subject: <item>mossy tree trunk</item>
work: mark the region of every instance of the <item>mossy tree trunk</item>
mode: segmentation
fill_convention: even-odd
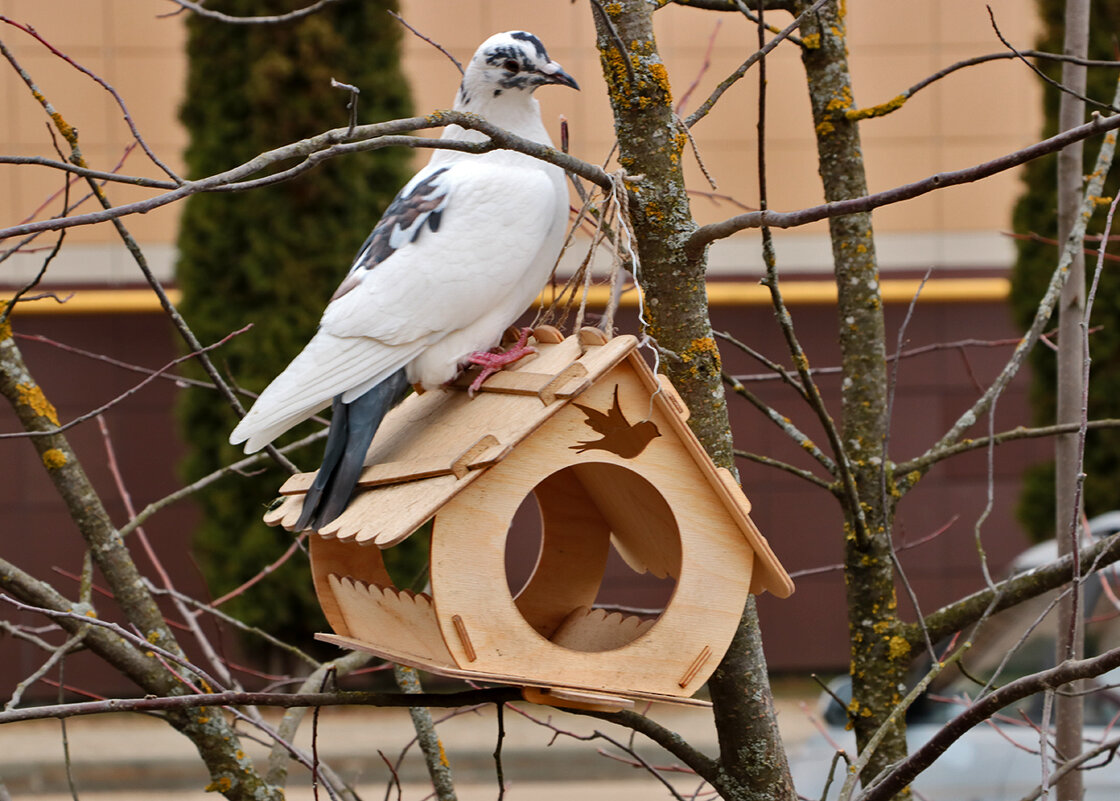
[[[621,166],[638,178],[628,183],[630,208],[640,263],[638,277],[644,296],[647,331],[660,349],[661,370],[669,376],[691,410],[690,425],[717,464],[734,469],[731,435],[721,376],[721,364],[709,317],[705,282],[706,260],[688,259],[684,245],[695,228],[680,162],[689,137],[680,119],[673,113],[671,90],[653,31],[654,5],[642,0],[625,0],[593,7],[597,31],[597,42],[613,112]],[[732,646],[709,682],[720,747],[720,762],[733,798],[795,799],[774,712],[753,596],[748,603]]]
[[[645,294],[649,332],[662,348],[663,366],[692,409],[693,428],[718,463],[730,466],[730,439],[719,373],[719,355],[713,346],[704,286],[705,259],[688,260],[682,244],[694,228],[681,175],[681,154],[688,140],[671,110],[667,80],[652,33],[653,4],[635,0],[610,3],[595,11],[599,47],[608,84],[623,168],[642,177],[631,184],[631,203],[641,262],[640,280]],[[845,516],[845,556],[854,694],[858,701],[850,711],[861,749],[897,706],[911,656],[897,613],[890,539],[896,496],[884,471],[887,424],[887,385],[885,329],[870,214],[857,214],[829,220],[838,293],[837,323],[844,375],[838,460],[846,461],[855,491],[851,498],[840,494]],[[753,602],[748,606],[737,641],[710,682],[720,740],[722,767],[744,791],[777,797],[792,792],[773,717]],[[858,128],[843,112],[854,107],[842,3],[827,3],[802,25],[803,59],[816,129],[821,177],[827,201],[859,197],[867,193]],[[879,747],[865,774],[871,775],[906,755],[904,726],[898,723]],[[798,15],[813,4],[799,1],[791,11]]]
[[[838,290],[837,328],[842,357],[841,410],[841,437],[847,458],[859,498],[842,498],[845,518],[845,569],[853,699],[849,713],[861,751],[898,703],[911,657],[909,647],[899,635],[901,626],[897,611],[890,538],[895,505],[891,477],[886,475],[887,387],[885,328],[871,216],[868,212],[829,219],[836,286]],[[819,169],[827,202],[867,195],[867,186],[857,121],[847,119],[844,111],[856,108],[847,57],[846,21],[843,2],[829,2],[802,26],[802,39],[817,45],[802,49],[817,141]],[[864,775],[871,776],[906,755],[904,724],[900,722],[877,750]],[[799,14],[812,4],[806,0],[799,0],[794,12]]]

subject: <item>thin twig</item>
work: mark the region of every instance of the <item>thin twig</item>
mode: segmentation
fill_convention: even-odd
[[[725,384],[737,394],[744,398],[765,415],[773,423],[777,426],[799,447],[819,462],[831,475],[839,476],[839,472],[836,462],[819,448],[813,440],[809,437],[788,418],[764,402],[734,378],[725,374],[724,378]]]
[[[1093,172],[1084,192],[1079,212],[1075,219],[1075,223],[1028,331],[1016,347],[1004,368],[983,394],[926,453],[935,454],[957,442],[968,428],[975,424],[980,415],[987,413],[993,402],[1017,373],[1027,354],[1038,340],[1057,302],[1075,252],[1079,249],[1088,223],[1101,192],[1115,152],[1116,136],[1110,133],[1102,142]],[[1120,121],[1120,114],[1108,119],[1108,122]],[[901,483],[900,490],[908,489],[907,483]]]
[[[787,472],[820,488],[833,493],[837,492],[837,486],[817,476],[809,471],[767,456],[739,449],[733,449],[734,457],[740,458],[768,467]]]
[[[28,235],[15,244],[4,250],[0,251],[0,264],[17,253],[29,253],[35,251],[26,247],[39,237],[42,232]],[[21,222],[27,222],[34,219],[60,195],[67,191],[69,185],[75,183],[79,176],[73,176],[66,187],[51,194]],[[123,154],[111,171],[104,175],[111,176],[118,175],[129,155],[137,148],[137,142],[131,142],[125,148]],[[89,192],[76,200],[62,213],[53,216],[63,217],[72,210],[78,208],[94,196],[94,192]],[[54,162],[61,169],[67,169],[74,166],[64,162]],[[168,182],[161,182],[165,188],[173,188],[175,184]],[[0,155],[0,164],[8,157]],[[103,180],[100,185],[103,186],[106,181]]]
[[[39,284],[45,275],[51,263],[57,256],[60,251],[65,238],[66,231],[62,231],[34,277],[14,294],[0,310],[0,326],[5,326],[17,304],[33,289]],[[69,197],[70,181],[66,180],[64,188],[64,201],[62,215],[66,214],[69,208]]]
[[[830,0],[818,0],[813,5],[792,21],[789,25],[753,54],[730,75],[722,81],[703,103],[685,121],[686,126],[690,128],[705,117],[712,109],[723,94],[742,78],[753,65],[762,59],[782,42],[789,38],[800,26],[803,21]]]
[[[161,374],[181,363],[220,347],[234,337],[246,332],[252,327],[250,324],[227,335],[220,340],[195,352],[178,357],[152,373],[135,385],[104,404],[65,423],[52,428],[38,431],[29,431],[0,433],[0,439],[20,438],[56,435],[87,421],[97,417],[135,394]]]
[[[830,202],[792,212],[780,212],[765,210],[743,214],[722,221],[701,226],[690,235],[686,248],[691,257],[696,257],[711,243],[744,230],[760,227],[765,224],[773,228],[791,228],[829,218],[870,211],[952,186],[978,181],[1062,149],[1072,143],[1120,128],[1120,115],[1105,117],[1094,114],[1091,121],[1029,146],[997,158],[960,170],[939,173],[917,181],[860,197]]]
[[[681,95],[674,110],[677,115],[681,114],[689,99],[710,67],[712,54],[717,36],[722,24],[722,20],[717,19],[708,40],[701,65],[696,75],[688,87]]]
[[[1000,40],[1007,48],[1037,75],[1046,82],[1060,91],[1098,108],[1120,114],[1120,108],[1113,104],[1101,103],[1049,77],[1034,65],[1004,37],[995,20],[994,13],[990,5],[986,5],[993,29]]]
[[[928,452],[917,458],[899,463],[895,467],[897,474],[901,475],[916,471],[925,472],[933,465],[945,459],[971,451],[987,447],[992,441],[997,445],[1022,439],[1042,438],[1077,432],[1080,428],[1080,423],[1071,423],[1029,428],[1020,426],[991,436],[985,436],[965,439],[935,452]],[[1099,430],[1120,428],[1120,417],[1087,421],[1087,430]]]
[[[461,75],[465,74],[462,63],[440,44],[420,32],[403,18],[400,14],[389,8],[388,13],[417,37],[434,47],[452,62],[458,70]]]
[[[429,710],[421,706],[410,706],[409,711],[417,736],[417,740],[423,754],[438,801],[455,801],[457,797],[449,764]],[[393,669],[394,677],[399,688],[406,694],[424,694],[415,669],[395,663]]]
[[[189,10],[200,16],[231,24],[249,25],[254,24],[275,24],[293,21],[309,16],[328,6],[342,0],[321,0],[309,6],[279,15],[241,16],[232,15],[206,8],[200,3],[189,0],[167,0],[179,6],[180,10]]]
[[[890,508],[888,492],[894,489],[894,477],[888,475],[890,437],[900,369],[903,359],[895,359],[888,379],[887,396],[887,406],[879,469],[880,487],[880,502],[882,510]],[[922,632],[931,662],[936,661],[932,642],[924,625],[924,618],[918,598],[899,559],[892,536],[888,541],[890,556],[896,575],[900,580],[909,599]],[[922,291],[931,276],[933,268],[929,267],[912,297],[897,334],[896,353],[902,353],[907,331]],[[888,480],[891,485],[888,490]]]
[[[497,723],[497,739],[493,756],[495,764],[496,779],[498,786],[498,801],[503,801],[505,792],[505,783],[504,772],[502,762],[502,746],[505,735],[504,720],[504,704],[495,704]]]
[[[92,71],[78,63],[43,38],[35,29],[15,21],[0,13],[0,22],[6,23],[26,33],[36,39],[54,55],[84,74],[95,82],[111,95],[122,113],[133,137],[151,161],[165,173],[177,185],[181,185],[184,181],[150,149],[147,143],[139,132],[123,99],[113,86]]]
[[[149,504],[131,520],[119,528],[119,533],[123,536],[127,535],[137,526],[143,523],[154,514],[170,505],[191,495],[221,479],[233,473],[240,473],[267,460],[270,456],[262,451],[244,458],[234,463],[221,468],[162,498]],[[302,439],[278,449],[278,453],[285,454],[294,452],[326,437],[328,432],[325,428]]]
[[[6,711],[17,708],[25,690],[45,675],[56,665],[60,665],[65,656],[69,653],[80,648],[87,629],[83,629],[71,636],[63,643],[53,649],[51,654],[43,664],[24,679],[17,683],[12,695],[3,708]]]
[[[212,383],[169,372],[164,369],[159,370],[136,365],[101,354],[63,343],[45,336],[37,334],[14,333],[13,336],[18,340],[46,345],[62,351],[98,361],[133,372],[156,377],[165,380],[173,382],[178,385],[210,389],[217,389]],[[238,390],[240,394],[254,399],[257,395],[246,390]]]
[[[729,332],[714,332],[715,336],[733,345],[772,371],[773,375],[768,375],[764,378],[780,379],[796,391],[801,396],[803,400],[808,401],[808,396],[805,389],[795,375],[789,370],[735,337]],[[734,376],[729,376],[729,378],[739,382],[756,379],[758,377]],[[812,368],[810,374],[818,374],[822,372],[822,368]],[[839,373],[839,367],[834,370]]]
[[[248,634],[258,637],[280,650],[287,652],[314,669],[321,667],[319,661],[310,656],[296,646],[279,639],[265,630],[250,625],[225,613],[209,604],[175,590],[168,590],[156,587],[147,582],[150,591],[154,595],[166,595],[175,597],[195,609],[197,613],[205,613]],[[231,662],[231,667],[235,667]]]
[[[43,615],[53,619],[77,621],[85,625],[103,628],[124,639],[142,652],[149,652],[159,659],[179,665],[194,673],[204,682],[210,686],[221,690],[225,689],[221,682],[179,654],[174,653],[151,642],[146,638],[110,621],[103,620],[89,614],[68,611],[64,612],[24,603],[4,593],[0,593],[0,600],[9,604],[19,610]],[[190,683],[190,678],[179,675],[180,679],[186,683]],[[164,663],[167,669],[172,670],[169,664]]]

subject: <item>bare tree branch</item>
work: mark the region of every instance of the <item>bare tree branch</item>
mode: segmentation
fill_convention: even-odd
[[[0,433],[0,439],[53,436],[97,417],[135,394],[148,384],[180,363],[196,358],[200,355],[220,347],[231,339],[249,330],[251,324],[229,334],[217,342],[203,348],[199,351],[178,357],[157,370],[153,371],[141,381],[100,406],[69,421],[50,428],[19,432]],[[0,324],[4,321],[0,316]]]
[[[1018,371],[1027,354],[1038,340],[1057,302],[1075,256],[1080,250],[1088,222],[1096,206],[1115,153],[1116,135],[1110,132],[1101,143],[1094,169],[1085,188],[1079,210],[1075,217],[1068,239],[1029,329],[1016,347],[1002,371],[982,395],[927,452],[935,452],[957,442],[979,417],[987,412],[991,405]],[[899,490],[904,492],[914,485],[908,479],[900,483]],[[1120,121],[1120,115],[1116,115],[1108,121]],[[1116,96],[1120,99],[1120,83],[1118,83]]]
[[[814,13],[830,0],[817,0],[814,5],[801,14],[789,25],[753,54],[730,75],[722,81],[703,103],[685,120],[685,125],[690,128],[706,116],[725,92],[748,72],[752,66],[762,59],[783,41],[789,38],[792,34],[810,14]],[[741,10],[739,3],[732,0],[730,10]]]
[[[928,614],[924,620],[931,639],[937,641],[965,628],[980,619],[990,606],[992,614],[1054,589],[1070,581],[1073,574],[1073,557],[1066,556],[1047,565],[1009,578],[996,584],[995,588],[986,588]],[[1120,560],[1120,535],[1113,535],[1082,551],[1082,561],[1102,568]],[[923,641],[920,629],[915,623],[904,624],[899,635],[915,646]]]
[[[451,61],[458,70],[460,75],[464,74],[464,69],[460,61],[453,56],[446,48],[429,37],[423,34],[410,24],[398,13],[390,9],[388,13],[402,25],[417,37],[434,47],[447,58]]]
[[[293,21],[309,16],[328,6],[342,1],[340,0],[320,0],[309,6],[283,14],[275,15],[263,15],[246,17],[227,14],[207,8],[200,3],[192,0],[167,0],[180,7],[179,11],[188,10],[200,16],[232,24],[244,25],[261,24],[275,24]]]
[[[870,211],[876,208],[910,199],[950,186],[973,182],[1002,172],[1061,149],[1073,142],[1085,140],[1095,135],[1117,130],[1120,126],[1120,114],[1105,118],[1095,114],[1090,122],[999,158],[956,171],[940,173],[915,182],[861,197],[827,203],[791,212],[758,211],[736,216],[720,222],[701,226],[690,236],[687,248],[692,257],[699,257],[707,246],[718,239],[725,238],[741,231],[766,225],[776,228],[791,228],[829,218]],[[0,237],[8,234],[0,229]]]
[[[0,14],[0,22],[13,26],[33,37],[53,54],[93,80],[111,95],[121,111],[133,137],[151,161],[165,173],[177,185],[183,184],[183,180],[155,154],[140,133],[123,99],[114,87],[102,78],[57,49],[31,28]],[[0,50],[25,81],[30,84],[30,79],[14,60],[1,42]]]
[[[862,108],[838,110],[836,114],[850,120],[859,120],[883,117],[900,109],[916,93],[943,78],[959,70],[993,61],[1015,59],[1023,57],[1079,64],[1086,66],[1112,68],[1120,68],[1120,61],[1108,61],[1080,58],[1076,56],[1033,50],[1018,50],[1013,52],[1002,52],[982,55],[960,60],[930,75],[889,100],[879,104]]]
[[[1034,65],[1004,37],[995,20],[995,16],[991,6],[986,5],[992,27],[1000,41],[1022,62],[1044,81],[1068,96],[1076,99],[1082,104],[1088,104],[1103,110],[1111,111],[1115,113],[1120,112],[1120,107],[1114,104],[1102,103],[1091,98],[1084,94],[1084,80],[1080,81],[1080,86],[1076,88],[1067,79],[1060,82],[1049,77]],[[1066,60],[1065,67],[1084,67],[1080,60]],[[1072,53],[1072,55],[1084,58],[1083,53]],[[1067,75],[1069,70],[1063,69],[1063,76]],[[1082,114],[1084,109],[1081,105]]]
[[[939,461],[967,452],[981,448],[986,448],[993,440],[996,445],[1022,439],[1050,437],[1068,433],[1076,433],[1080,428],[1080,423],[1028,428],[1023,426],[993,435],[964,439],[935,451],[930,451],[920,457],[895,464],[896,473],[903,474],[915,471],[924,472]],[[1120,419],[1099,419],[1087,421],[1088,430],[1120,428]]]
[[[874,786],[856,797],[861,801],[886,801],[894,796],[968,731],[1007,705],[1042,691],[1056,689],[1077,680],[1098,676],[1120,666],[1120,649],[1113,649],[1098,657],[1081,660],[1066,661],[1051,669],[1013,681],[977,701],[950,721]]]
[[[444,693],[407,694],[341,690],[323,693],[305,693],[295,694],[234,691],[172,695],[164,697],[123,698],[30,707],[0,712],[0,725],[28,720],[59,719],[119,712],[177,711],[207,707],[230,707],[247,705],[278,708],[346,706],[401,707],[424,706],[435,708],[454,708],[489,703],[501,703],[521,699],[520,689],[513,687],[501,687],[489,689]]]
[[[427,115],[356,127],[351,135],[342,127],[262,153],[245,163],[224,172],[194,181],[187,181],[175,189],[148,199],[60,219],[31,222],[0,229],[0,239],[46,230],[53,230],[114,220],[132,214],[145,213],[201,192],[218,191],[241,191],[281,179],[272,176],[256,181],[247,180],[276,164],[301,157],[304,163],[281,173],[285,180],[328,159],[343,155],[394,146],[441,148],[478,153],[501,149],[512,149],[556,164],[608,190],[611,186],[610,178],[604,170],[547,146],[511,134],[472,113],[446,110]],[[485,134],[489,141],[442,140],[417,137],[389,137],[406,132],[447,126],[454,125]]]

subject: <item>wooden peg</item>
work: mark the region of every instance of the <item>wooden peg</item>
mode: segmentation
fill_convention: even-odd
[[[690,665],[678,682],[679,686],[683,689],[694,679],[699,671],[711,656],[712,652],[710,646],[706,645],[704,647]]]
[[[468,661],[473,662],[476,660],[477,656],[464,622],[460,615],[452,615],[452,623],[465,651]]]

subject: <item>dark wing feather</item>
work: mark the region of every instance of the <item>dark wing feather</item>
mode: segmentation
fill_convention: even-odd
[[[360,271],[371,269],[386,259],[402,245],[418,240],[425,227],[435,233],[439,228],[447,198],[447,188],[439,178],[451,168],[443,167],[433,171],[421,180],[398,193],[360,249],[347,277],[340,285],[330,300],[335,300],[353,289],[359,282]]]

